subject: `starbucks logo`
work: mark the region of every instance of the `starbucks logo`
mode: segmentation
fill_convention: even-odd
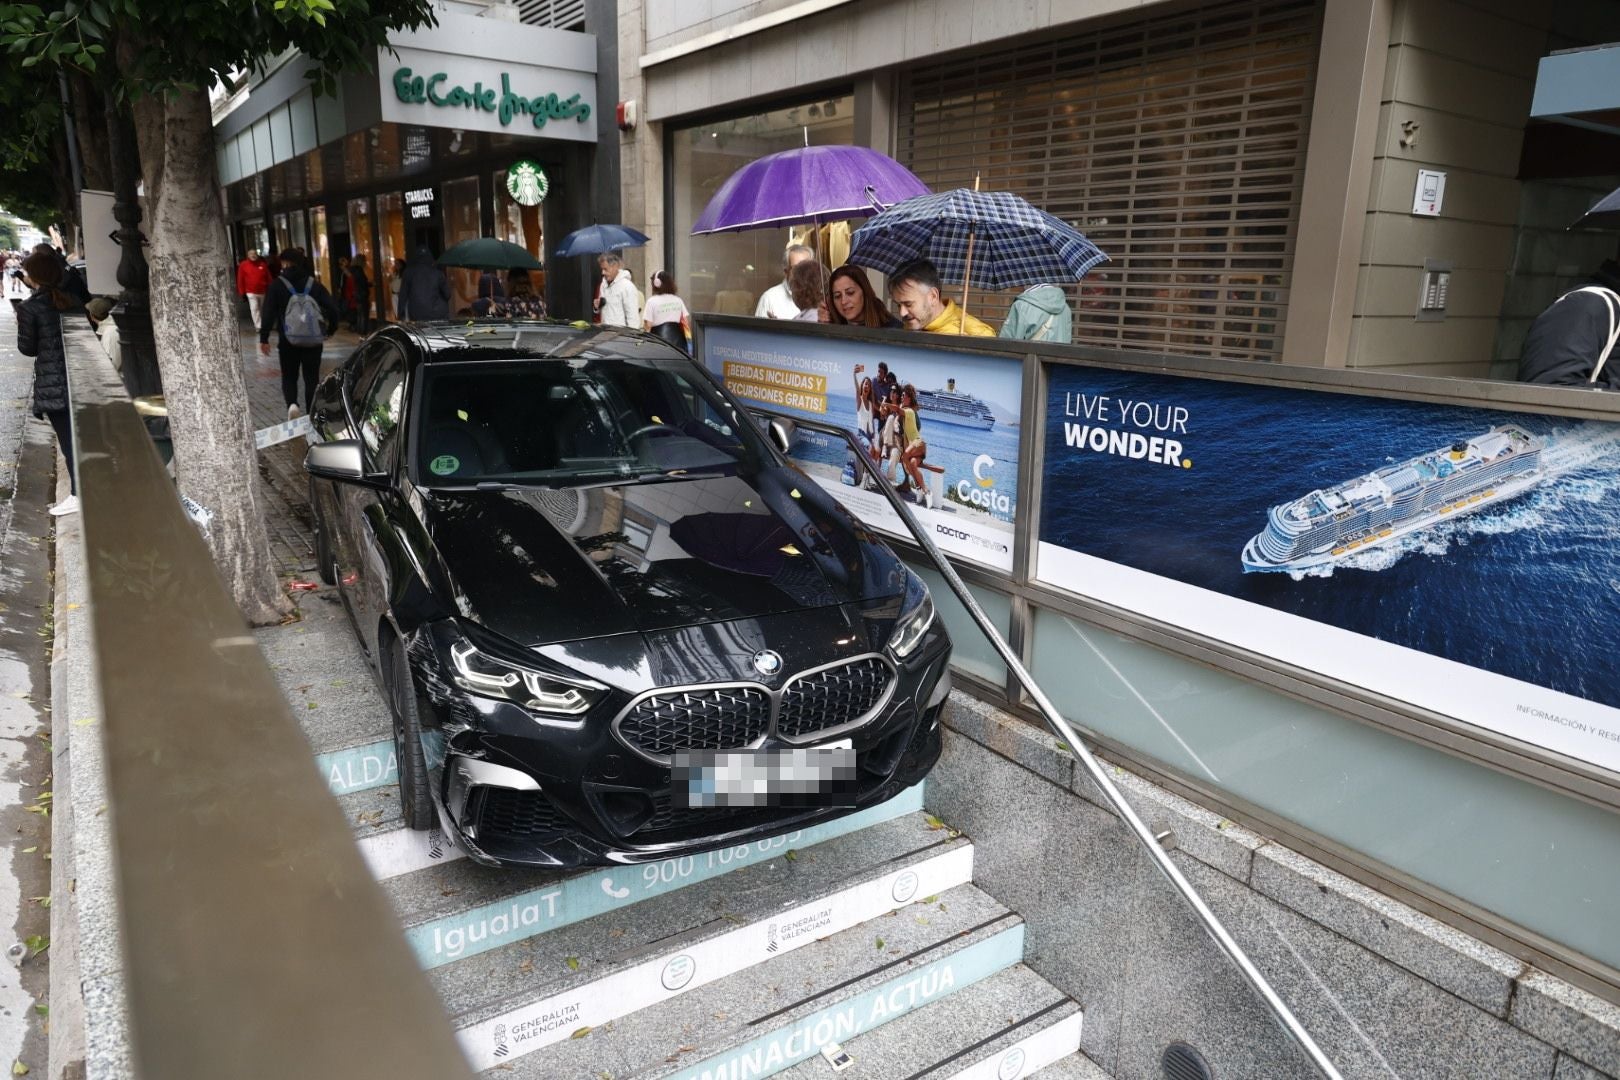
[[[539,204],[549,192],[549,182],[543,171],[533,161],[523,160],[516,163],[508,170],[506,184],[509,195],[521,206],[534,206]]]

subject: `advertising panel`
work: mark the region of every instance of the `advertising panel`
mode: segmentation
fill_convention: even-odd
[[[1018,462],[1022,375],[1020,359],[913,347],[814,338],[710,325],[704,333],[704,361],[736,396],[766,408],[850,429],[943,551],[1006,572],[1011,571]],[[870,526],[910,539],[906,529],[880,492],[863,488],[845,442],[801,428],[791,456],[799,466]],[[908,439],[906,411],[899,405],[888,406],[880,386],[892,383],[891,394],[903,400],[906,386],[915,389],[915,439]]]
[[[1620,527],[1620,425],[1172,376],[1053,366],[1046,406],[1045,456],[1037,579],[1455,719],[1620,772],[1620,668],[1612,660],[1620,625],[1620,577],[1612,545]]]

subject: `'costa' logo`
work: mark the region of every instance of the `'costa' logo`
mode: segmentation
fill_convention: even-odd
[[[991,488],[994,484],[994,477],[985,474],[987,470],[993,469],[995,462],[993,458],[986,454],[981,454],[975,457],[972,467],[973,478],[980,488]]]
[[[990,472],[997,463],[988,453],[975,456],[972,467],[972,485],[967,478],[960,479],[953,493],[958,501],[981,509],[1003,519],[1010,518],[1012,506],[1010,497],[994,489],[995,479]]]

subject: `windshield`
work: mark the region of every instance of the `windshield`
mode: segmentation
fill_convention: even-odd
[[[726,474],[756,470],[772,461],[762,439],[740,409],[735,409],[681,359],[566,359],[424,365],[415,456],[418,473],[425,485],[458,487],[501,484],[563,486],[674,478],[693,472]]]

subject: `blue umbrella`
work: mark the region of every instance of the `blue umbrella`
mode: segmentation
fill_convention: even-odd
[[[561,257],[596,254],[645,245],[649,239],[647,235],[627,226],[615,224],[595,224],[567,234],[555,250],[555,255]]]
[[[1077,280],[1108,257],[1075,228],[1010,193],[958,190],[909,198],[874,217],[853,233],[849,261],[888,274],[917,259],[931,260],[945,281],[988,290]]]

